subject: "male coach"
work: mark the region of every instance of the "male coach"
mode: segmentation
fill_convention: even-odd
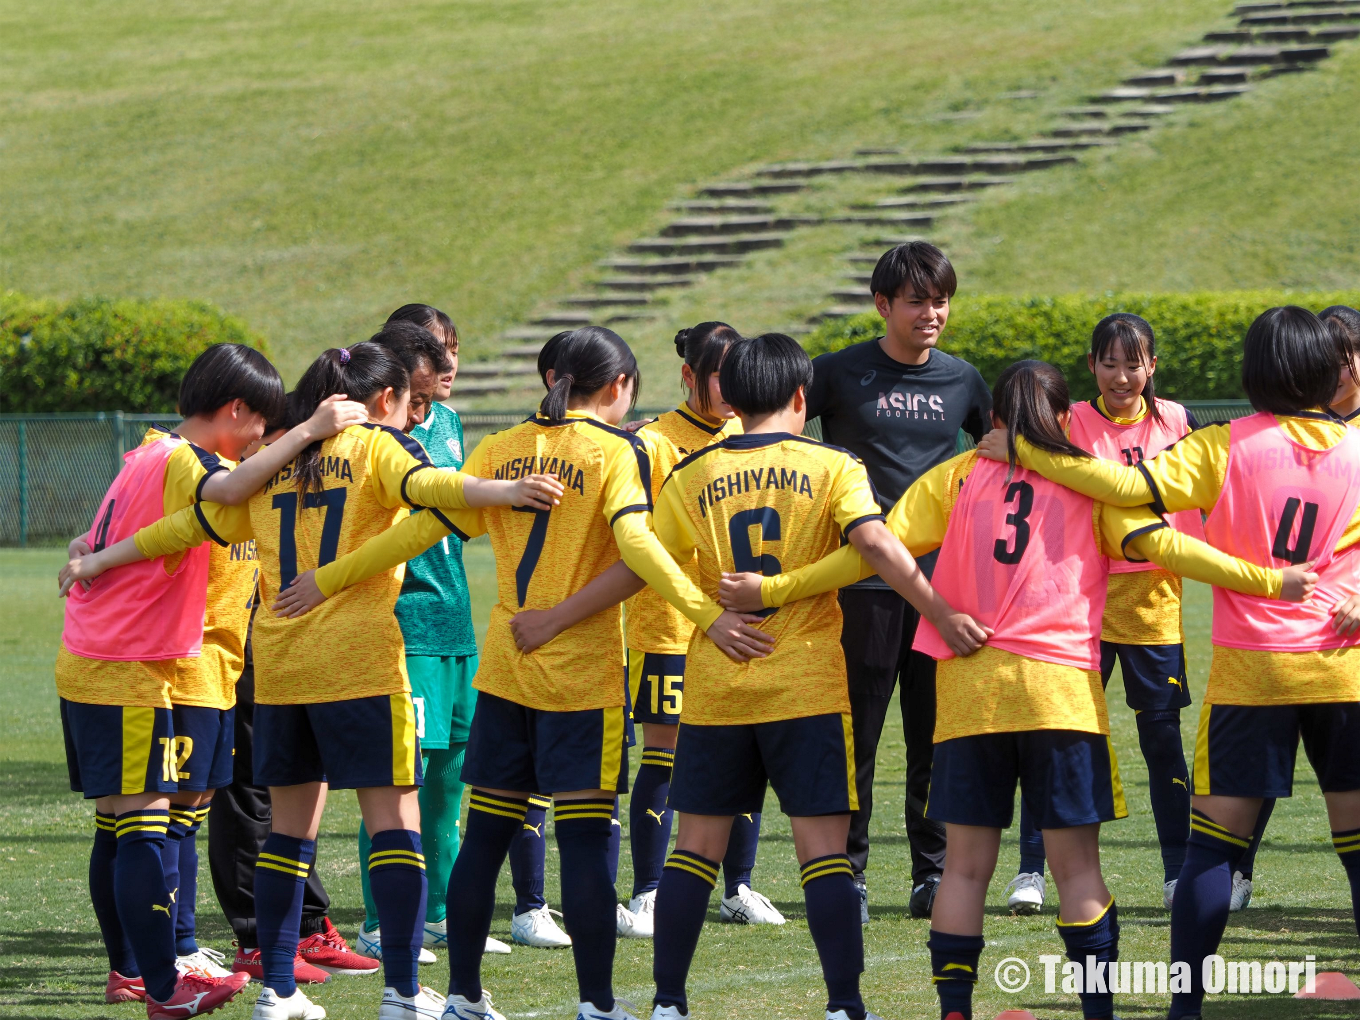
[[[808,418],[820,417],[824,442],[850,450],[863,460],[885,513],[920,475],[956,454],[960,428],[977,440],[990,428],[991,396],[981,374],[968,363],[935,349],[946,323],[957,284],[954,267],[937,247],[918,240],[894,247],[880,258],[870,280],[876,308],[886,323],[884,336],[814,358],[814,379],[808,399]],[[860,807],[852,816],[847,848],[861,897],[861,921],[868,923],[866,871],[877,747],[895,685],[901,676],[901,706],[907,749],[906,824],[912,862],[911,916],[929,918],[944,863],[944,826],[924,818],[930,780],[935,716],[935,660],[911,650],[919,614],[876,575],[839,592],[844,618],[842,642],[847,665]],[[929,576],[936,560],[933,553],[919,561]]]

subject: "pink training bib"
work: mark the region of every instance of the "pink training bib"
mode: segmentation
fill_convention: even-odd
[[[967,613],[996,632],[987,645],[1033,659],[1090,670],[1100,669],[1099,641],[1110,562],[1097,546],[1093,528],[1093,501],[1019,466],[1007,481],[1008,464],[981,459],[965,481],[948,525],[933,578],[934,586],[956,610]],[[922,619],[913,647],[939,660],[954,657],[933,625]]]
[[[62,642],[69,651],[81,657],[116,661],[149,661],[194,657],[200,655],[205,617],[210,550],[206,543],[185,553],[173,573],[167,573],[163,556],[118,567],[95,579],[87,592],[80,583],[73,587],[67,599]],[[168,435],[125,453],[125,465],[103,498],[86,541],[95,552],[130,536],[164,516],[164,480],[167,461],[184,439]]]
[[[1222,492],[1206,523],[1206,540],[1221,550],[1258,565],[1281,567],[1315,560],[1320,584],[1309,602],[1291,603],[1251,596],[1215,587],[1212,643],[1226,647],[1289,652],[1340,648],[1360,644],[1360,635],[1341,637],[1329,625],[1337,601],[1360,590],[1360,558],[1354,546],[1337,556],[1335,549],[1360,504],[1360,434],[1348,428],[1342,441],[1327,451],[1313,450],[1292,440],[1270,413],[1261,412],[1231,422],[1228,461]]]
[[[1134,466],[1155,456],[1185,436],[1190,431],[1185,407],[1175,402],[1158,399],[1156,404],[1163,421],[1157,422],[1150,413],[1134,425],[1124,425],[1112,421],[1091,403],[1072,404],[1069,437],[1074,444],[1100,458],[1129,466]],[[1165,520],[1174,529],[1195,538],[1204,540],[1203,518],[1198,508],[1166,515]],[[1109,567],[1113,574],[1158,569],[1153,563],[1112,560]]]

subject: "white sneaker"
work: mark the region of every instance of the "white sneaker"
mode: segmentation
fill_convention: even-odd
[[[849,1020],[848,1014],[845,1010],[829,1011],[826,1012],[826,1020]],[[882,1020],[884,1019],[875,1014],[866,1011],[865,1020]]]
[[[635,916],[635,928],[640,932],[645,932],[645,937],[652,937],[654,930],[654,919],[656,890],[652,890],[633,897],[628,906],[628,910]]]
[[[680,1012],[678,1007],[669,1005],[667,1006],[655,1006],[651,1016],[651,1020],[687,1020],[689,1014]]]
[[[252,1015],[252,1020],[323,1020],[327,1015],[325,1009],[309,1000],[301,989],[297,989],[292,996],[285,998],[278,996],[274,990],[266,987],[261,992],[256,1001]]]
[[[1163,892],[1163,897],[1164,905],[1167,910],[1171,910],[1173,905],[1175,891],[1178,879],[1174,879],[1164,883]]]
[[[181,973],[193,973],[210,978],[228,978],[234,973],[221,965],[225,960],[225,954],[207,947],[201,947],[193,953],[179,956],[176,961],[176,970]]]
[[[1244,877],[1238,870],[1233,876],[1230,903],[1230,912],[1240,911],[1249,905],[1252,894],[1252,880]]]
[[[1041,873],[1022,873],[1016,875],[1006,887],[1008,895],[1008,907],[1016,914],[1023,916],[1041,913],[1045,900],[1046,888],[1045,876]]]
[[[783,916],[764,895],[751,890],[749,886],[741,884],[734,896],[723,898],[720,905],[720,920],[727,923],[762,924],[782,925],[787,922]]]
[[[600,1010],[591,1003],[578,1003],[576,1020],[639,1020],[629,1009],[636,1009],[631,1003],[616,998],[615,1008],[607,1012]]]
[[[516,943],[532,947],[551,948],[563,948],[571,946],[571,939],[554,921],[552,915],[562,916],[558,913],[545,906],[527,911],[513,917],[511,928],[512,940]]]
[[[868,905],[867,882],[862,876],[854,882],[859,897],[860,907],[860,920],[862,926],[868,926],[870,919]]]
[[[425,986],[418,986],[416,994],[410,997],[404,996],[391,986],[386,986],[384,990],[377,1020],[416,1020],[420,1018],[427,1020],[440,1020],[445,1008],[445,999],[433,989]]]
[[[362,925],[357,935],[355,952],[359,955],[378,960],[382,960],[382,949],[380,939],[380,929],[376,928],[368,932],[364,931]],[[418,955],[418,964],[425,965],[436,962],[436,956],[427,948],[422,945]]]
[[[423,929],[423,947],[431,949],[440,948],[447,948],[448,933],[447,928],[447,918],[436,923],[425,922]]]
[[[483,990],[481,999],[473,1003],[460,995],[452,994],[447,997],[442,1015],[442,1020],[506,1020],[505,1016],[494,1009],[488,994]]]
[[[636,915],[619,902],[616,906],[616,929],[618,936],[626,938],[651,938],[653,933],[653,926],[649,918],[645,927],[641,926]]]

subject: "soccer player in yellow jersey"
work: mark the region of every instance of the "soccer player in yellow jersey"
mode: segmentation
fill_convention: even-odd
[[[845,661],[837,652],[842,617],[833,592],[768,616],[761,626],[776,642],[769,656],[734,664],[696,634],[688,645],[684,707],[669,798],[680,819],[676,847],[663,870],[656,901],[653,1020],[689,1016],[686,980],[734,816],[759,809],[768,781],[791,820],[811,930],[828,988],[827,1018],[863,1020],[867,1015],[858,987],[864,959],[858,899],[845,849],[850,815],[857,802]],[[914,562],[883,528],[882,515],[862,462],[843,450],[802,438],[812,364],[796,341],[775,333],[734,342],[720,368],[721,394],[742,420],[743,432],[701,449],[678,463],[662,487],[654,514],[654,530],[679,563],[696,557],[701,590],[715,592],[724,571],[773,573],[814,562],[848,540],[880,566],[883,577],[897,580],[923,613],[969,651],[986,636],[970,619],[958,617],[936,596]]]

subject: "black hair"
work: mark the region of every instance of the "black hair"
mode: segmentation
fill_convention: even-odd
[[[365,402],[390,386],[397,397],[409,390],[409,373],[396,355],[386,347],[372,342],[361,342],[347,349],[328,349],[317,358],[303,375],[290,397],[289,417],[291,424],[298,424],[310,417],[322,401],[335,394],[344,393],[349,400]],[[321,441],[316,441],[302,451],[294,461],[294,476],[301,491],[318,491],[322,488]]]
[[[572,394],[594,394],[622,375],[634,382],[630,408],[635,405],[640,387],[640,374],[636,360],[629,346],[614,331],[598,326],[585,326],[572,331],[564,337],[554,337],[550,342],[557,341],[552,368],[555,374],[554,381],[540,405],[540,412],[553,422],[564,422]]]
[[[547,376],[549,371],[554,369],[557,352],[561,344],[567,337],[571,336],[573,331],[567,330],[556,334],[548,340],[540,350],[537,361],[537,369],[545,389],[551,389]]]
[[[1242,367],[1242,386],[1255,410],[1291,416],[1303,410],[1329,406],[1337,388],[1340,368],[1335,343],[1329,330],[1312,312],[1297,306],[1282,306],[1269,309],[1258,316],[1249,328],[1244,339]]]
[[[460,345],[460,340],[456,326],[452,319],[444,312],[427,304],[411,303],[402,306],[393,312],[386,320],[388,324],[400,321],[412,322],[427,329],[439,340],[456,353]]]
[[[1106,316],[1096,326],[1093,332],[1090,352],[1093,359],[1098,362],[1112,350],[1116,350],[1127,360],[1141,362],[1150,368],[1155,352],[1155,336],[1152,326],[1144,319],[1136,314],[1119,312]],[[1160,423],[1163,417],[1157,406],[1153,376],[1149,375],[1143,388],[1142,395],[1151,418]]]
[[[370,338],[370,342],[378,344],[388,349],[401,360],[408,373],[413,375],[425,365],[437,374],[452,370],[452,361],[444,344],[429,330],[408,320],[388,321],[380,331]]]
[[[800,386],[805,388],[811,385],[813,374],[811,359],[796,340],[784,334],[768,333],[734,342],[728,349],[719,373],[720,385],[724,401],[736,410],[747,415],[758,415],[776,412],[787,406]]]
[[[1037,360],[1020,360],[1003,370],[994,387],[992,397],[994,414],[1006,427],[1008,456],[1012,471],[1016,463],[1016,436],[1022,436],[1032,445],[1043,450],[1085,458],[1091,455],[1068,439],[1059,421],[1059,416],[1069,410],[1071,401],[1067,383],[1062,373],[1051,364]]]
[[[675,336],[675,345],[678,354],[691,369],[695,380],[693,394],[699,409],[705,412],[710,412],[708,380],[718,370],[730,345],[742,337],[732,326],[722,322],[709,321],[678,331]]]
[[[265,356],[255,349],[240,344],[222,343],[211,346],[196,358],[182,378],[178,399],[179,413],[185,418],[201,415],[210,415],[233,400],[240,399],[253,411],[262,415],[269,421],[278,421],[286,413],[286,397],[283,382],[278,372]]]
[[[902,296],[909,286],[911,293],[925,297],[953,297],[957,288],[957,277],[951,262],[937,246],[924,241],[912,241],[898,245],[884,253],[879,259],[871,275],[870,290],[873,295],[883,294],[890,301]]]
[[[1333,339],[1339,361],[1351,375],[1353,380],[1360,384],[1360,378],[1356,374],[1355,362],[1360,345],[1360,311],[1345,305],[1330,306],[1319,313],[1319,318],[1328,329]]]

